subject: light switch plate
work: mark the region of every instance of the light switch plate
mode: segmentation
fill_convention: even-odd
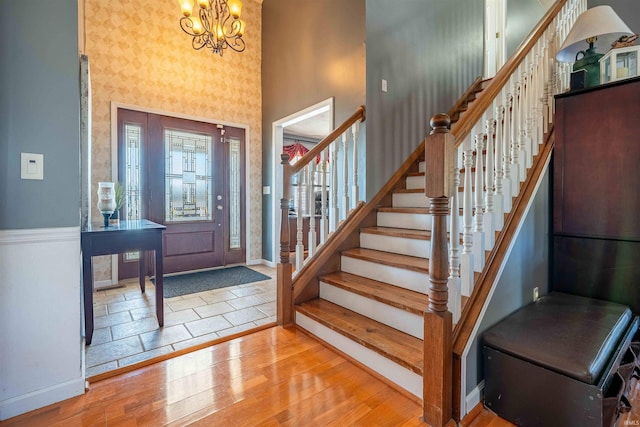
[[[43,180],[44,162],[44,154],[25,153],[21,153],[21,179]]]

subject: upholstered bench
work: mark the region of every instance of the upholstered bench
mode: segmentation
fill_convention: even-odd
[[[624,395],[631,376],[638,374],[638,362],[632,347],[638,348],[638,330],[638,318],[633,316],[629,308],[623,305],[561,293],[551,293],[507,317],[484,333],[483,357],[485,382],[484,395],[485,406],[507,420],[522,426],[611,426],[615,421],[619,413],[629,409],[629,403]]]

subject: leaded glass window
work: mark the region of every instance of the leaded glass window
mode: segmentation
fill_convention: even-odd
[[[241,149],[240,140],[236,138],[229,138],[227,141],[229,148],[229,174],[228,178],[229,186],[229,237],[230,235],[229,249],[237,249],[241,248],[241,174]]]
[[[130,221],[141,220],[141,166],[142,128],[141,124],[127,123],[124,125],[125,145],[125,174],[124,197],[124,204],[125,220]],[[139,258],[139,252],[128,252],[124,254],[124,261],[137,261]]]
[[[165,129],[164,135],[165,141],[165,221],[172,222],[212,220],[212,188],[211,157],[212,137],[209,135],[190,132],[174,129]]]

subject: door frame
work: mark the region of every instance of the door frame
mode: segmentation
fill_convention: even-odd
[[[281,215],[280,200],[283,194],[282,177],[282,170],[280,156],[283,150],[283,129],[286,127],[329,110],[330,122],[330,128],[328,134],[335,129],[335,117],[334,113],[335,109],[334,97],[331,97],[277,120],[272,123],[272,182],[271,188],[272,208],[272,256],[273,260],[271,266],[274,267],[279,261],[279,257],[280,245],[278,232],[281,220]]]
[[[248,264],[250,253],[250,247],[251,225],[250,217],[251,207],[251,194],[252,190],[250,178],[250,169],[248,165],[251,157],[250,128],[249,124],[244,124],[198,116],[173,112],[115,101],[111,101],[110,105],[111,115],[110,113],[111,163],[111,179],[115,181],[118,176],[118,133],[117,112],[118,108],[190,120],[244,129],[245,133],[245,181],[246,185],[245,200],[245,244],[246,250],[244,262]],[[113,286],[118,283],[118,255],[111,255],[111,282]]]
[[[508,0],[485,0],[484,5],[484,78],[490,78],[494,77],[498,70],[506,61],[506,20],[507,4]],[[500,36],[496,37],[497,33]]]

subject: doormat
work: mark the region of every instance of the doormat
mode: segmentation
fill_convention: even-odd
[[[165,276],[163,286],[165,298],[169,298],[184,295],[243,284],[271,279],[272,278],[249,268],[242,266],[236,266],[224,268],[172,276]]]

